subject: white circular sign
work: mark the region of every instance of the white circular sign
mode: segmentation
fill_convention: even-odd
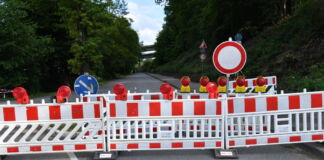
[[[222,73],[227,74],[232,74],[236,73],[241,70],[244,66],[246,62],[246,54],[245,50],[242,45],[236,42],[230,41],[226,41],[217,46],[215,50],[214,51],[213,58],[213,62],[216,69]]]

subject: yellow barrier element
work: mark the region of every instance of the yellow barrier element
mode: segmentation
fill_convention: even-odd
[[[255,88],[255,92],[259,92],[264,93],[266,92],[266,87],[264,86],[256,86]]]
[[[235,92],[238,93],[245,93],[246,91],[246,87],[244,86],[238,86],[238,84],[235,88]]]
[[[200,85],[199,92],[204,93],[206,93],[207,92],[206,87],[207,86],[204,86]]]
[[[218,91],[222,93],[225,93],[226,91],[226,86],[218,86]]]
[[[183,93],[190,93],[191,89],[190,90],[190,85],[186,86],[184,86],[182,85],[180,89],[180,92]]]

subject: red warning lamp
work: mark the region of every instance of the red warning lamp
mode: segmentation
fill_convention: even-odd
[[[222,76],[223,77],[219,77],[217,82],[219,86],[222,86],[223,87],[227,85],[227,78]]]
[[[238,77],[236,80],[236,84],[241,87],[245,85],[245,78],[243,77]]]
[[[189,77],[187,76],[185,76],[181,78],[181,84],[184,86],[189,86],[191,81]]]
[[[13,89],[12,94],[13,92],[13,97],[16,99],[18,104],[28,104],[29,102],[29,97],[25,89],[21,87],[17,87]]]
[[[209,78],[206,76],[204,76],[200,78],[200,82],[201,86],[205,86],[204,87],[209,83]]]
[[[166,83],[162,83],[160,86],[160,91],[163,95],[163,99],[168,100],[172,100],[173,98],[173,90],[170,84]]]
[[[68,99],[71,94],[71,90],[70,87],[69,87],[65,85],[64,85],[60,87],[59,88],[56,95],[57,102],[60,103],[68,102]]]
[[[127,89],[123,84],[119,83],[117,84],[113,87],[113,91],[116,95],[116,98],[114,99],[119,100],[127,100]]]
[[[206,87],[207,89],[208,94],[209,92],[209,99],[217,99],[219,95],[218,88],[217,84],[213,82],[209,82]]]
[[[256,84],[259,86],[264,86],[266,83],[266,79],[263,77],[258,77],[256,80]]]

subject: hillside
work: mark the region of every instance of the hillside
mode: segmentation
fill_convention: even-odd
[[[239,29],[229,30],[227,37],[234,35],[235,31],[239,30],[247,37],[242,41],[248,53],[248,60],[245,67],[240,74],[249,77],[255,77],[261,75],[267,76],[274,75],[278,75],[279,88],[288,91],[300,91],[304,88],[311,90],[317,90],[324,89],[324,1],[320,0],[307,0],[294,5],[294,11],[287,15],[278,17],[276,22],[271,24],[267,23],[260,24],[256,23],[255,27],[238,26]],[[176,76],[189,75],[196,81],[202,74],[202,70],[201,63],[199,59],[199,52],[198,48],[200,41],[195,40],[196,42],[190,43],[190,39],[186,39],[185,43],[191,44],[183,48],[179,47],[178,41],[183,35],[172,33],[176,36],[173,43],[169,43],[169,48],[159,49],[159,45],[165,44],[166,36],[170,41],[174,38],[170,33],[167,37],[163,32],[172,32],[168,25],[173,25],[172,21],[167,21],[157,40],[157,58],[150,69],[152,71]],[[222,41],[226,40],[224,33],[220,34],[216,31],[205,29],[209,33],[207,37],[209,50],[208,51],[208,61],[205,62],[203,75],[208,75],[214,82],[220,75],[213,66],[211,60],[213,49]],[[195,32],[187,32],[188,34],[184,37],[194,37]],[[172,57],[162,61],[160,57]],[[218,34],[223,36],[219,38],[212,37]],[[260,15],[262,17],[266,19],[268,16]]]

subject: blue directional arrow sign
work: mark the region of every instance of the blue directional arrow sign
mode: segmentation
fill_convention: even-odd
[[[99,89],[99,85],[97,80],[93,76],[87,75],[80,75],[75,81],[74,86],[74,90],[77,95],[79,95],[79,96],[88,94],[89,91],[91,93],[89,94],[94,94],[98,93]]]

